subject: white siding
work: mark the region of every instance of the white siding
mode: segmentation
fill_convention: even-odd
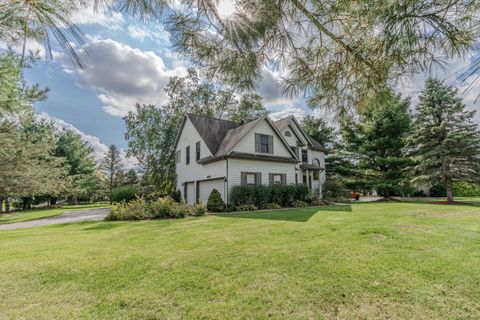
[[[299,140],[297,137],[296,133],[289,127],[291,126],[287,126],[281,133],[290,146],[296,147]],[[291,135],[290,137],[285,136],[285,132],[288,131],[292,134]]]
[[[299,128],[300,127],[296,125],[294,121],[291,121],[289,126],[290,126],[295,129],[296,129],[297,134],[298,133],[303,144],[308,144],[307,140],[306,139],[302,133],[303,131],[303,129]]]
[[[230,191],[233,186],[241,184],[241,172],[262,172],[262,184],[269,185],[269,173],[273,173],[286,174],[286,184],[295,184],[295,164],[293,163],[274,162],[266,161],[247,160],[245,159],[234,159],[230,158],[228,161],[228,190]]]
[[[181,191],[183,198],[184,196],[184,192],[183,183],[187,181],[194,181],[215,178],[222,178],[226,176],[226,161],[224,160],[219,161],[203,165],[197,164],[196,159],[196,142],[201,141],[200,154],[200,159],[211,155],[211,153],[189,119],[187,119],[179,139],[176,151],[181,150],[181,163],[176,163],[177,183],[177,190]],[[190,145],[190,164],[186,166],[186,147]],[[195,192],[194,195],[196,199]]]
[[[268,121],[264,120],[259,123],[234,147],[232,151],[238,152],[251,153],[255,153],[255,133],[265,134],[274,136],[273,137],[274,151],[274,155],[277,156],[291,157],[291,153],[289,152],[287,148],[277,135],[276,133],[267,122]]]

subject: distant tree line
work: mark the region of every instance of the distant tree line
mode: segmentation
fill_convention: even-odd
[[[94,157],[94,150],[77,134],[71,131],[57,129],[52,122],[38,118],[33,109],[33,103],[47,99],[48,90],[26,85],[23,76],[23,70],[36,61],[33,57],[23,58],[11,51],[6,51],[0,54],[0,70],[2,70],[2,84],[0,88],[0,212],[4,211],[9,212],[13,206],[17,209],[28,209],[35,205],[45,203],[56,205],[59,200],[74,204],[83,201],[101,200],[110,198],[113,188],[126,185],[138,185],[139,179],[135,170],[124,171],[119,152],[115,146],[111,146],[104,161],[98,164]]]

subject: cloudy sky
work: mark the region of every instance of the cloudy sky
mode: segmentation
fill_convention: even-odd
[[[124,138],[125,127],[122,118],[137,103],[149,103],[160,105],[167,101],[163,89],[171,76],[185,74],[189,63],[171,49],[168,35],[159,24],[143,24],[122,13],[105,14],[101,12],[96,13],[90,8],[78,13],[74,20],[86,35],[87,42],[83,48],[78,48],[85,66],[84,70],[75,70],[64,56],[58,52],[54,52],[53,59],[43,60],[25,73],[28,83],[36,83],[50,88],[49,99],[34,106],[42,117],[54,119],[58,126],[71,129],[83,135],[85,140],[94,146],[96,153],[100,157],[109,144],[115,144],[123,149],[127,148]],[[283,96],[277,84],[278,74],[270,70],[264,69],[258,82],[257,92],[263,97],[263,102],[276,118],[292,114],[300,117],[307,113],[313,113],[306,107],[303,98],[290,98]],[[457,77],[468,66],[469,58],[453,60],[443,70],[437,70],[436,75],[455,85],[459,86],[467,104],[471,109],[478,109],[478,104],[473,104],[479,92],[480,84],[463,93],[463,88],[474,81],[474,77],[464,82],[460,82]],[[406,95],[416,96],[421,91],[426,75],[422,74],[405,80],[398,89]],[[228,15],[233,9],[229,1],[222,1],[220,5],[222,14]],[[315,111],[318,115],[327,116],[324,111]],[[31,44],[29,49],[36,49],[35,44]]]

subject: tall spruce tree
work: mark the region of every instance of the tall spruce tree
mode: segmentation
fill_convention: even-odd
[[[409,99],[403,99],[387,88],[378,101],[369,106],[365,112],[360,114],[358,121],[352,119],[344,123],[342,135],[349,150],[358,156],[358,166],[367,185],[386,198],[400,191],[401,184],[406,177],[406,168],[411,161],[406,154],[406,144],[411,128],[411,117],[408,110],[409,106]]]
[[[457,90],[437,79],[430,78],[426,81],[425,88],[420,97],[420,101],[416,109],[416,114],[414,124],[414,131],[411,138],[411,145],[416,162],[413,181],[434,184],[442,183],[447,190],[447,202],[453,202],[453,181],[478,181],[478,176],[480,160],[480,133],[478,127],[473,121],[475,111],[468,111],[463,103],[461,98],[457,97]]]
[[[86,198],[88,198],[95,192],[101,189],[100,181],[95,174],[96,164],[94,159],[93,148],[83,141],[80,135],[79,135],[67,130],[59,133],[55,153],[56,156],[65,158],[69,168],[69,175],[72,185],[68,193],[70,203],[76,204],[79,196]],[[51,204],[56,204],[55,195],[52,195]]]
[[[103,160],[101,164],[101,168],[107,177],[107,186],[109,197],[111,196],[112,191],[115,186],[115,178],[118,172],[123,171],[123,165],[119,149],[112,143],[107,151]]]

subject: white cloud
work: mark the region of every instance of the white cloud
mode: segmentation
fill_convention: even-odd
[[[263,68],[260,74],[260,78],[257,82],[257,93],[263,97],[263,102],[266,107],[279,106],[293,106],[299,100],[298,97],[287,97],[283,92],[280,86],[279,75],[273,72],[267,68]]]
[[[307,113],[305,110],[297,107],[289,107],[278,111],[274,112],[269,115],[271,119],[275,121],[292,115],[298,120],[301,120]]]
[[[98,164],[103,158],[108,150],[108,146],[101,142],[99,138],[95,136],[87,134],[77,128],[73,125],[61,119],[53,117],[44,112],[38,114],[39,119],[44,119],[48,121],[52,121],[55,127],[59,131],[66,130],[71,131],[81,136],[82,140],[92,147],[94,151],[94,158]],[[122,160],[126,169],[136,168],[138,165],[138,161],[134,158],[126,157],[126,153],[125,150],[121,150],[121,154]]]
[[[146,38],[149,38],[153,40],[160,41],[165,43],[169,42],[169,34],[160,26],[151,26],[141,25],[143,26],[135,25],[130,25],[127,30],[130,37],[142,41]]]
[[[115,41],[110,39],[104,40],[93,39],[80,50],[80,54],[85,66],[84,70],[78,70],[76,76],[80,85],[92,88],[100,92],[97,97],[103,104],[104,111],[115,116],[125,116],[128,112],[134,109],[136,103],[162,105],[169,99],[163,91],[171,76],[182,75],[186,74],[186,69],[182,66],[175,66],[172,70],[166,67],[161,57],[150,51],[143,51]],[[71,68],[67,65],[63,67],[67,73]]]
[[[91,25],[95,24],[107,28],[111,30],[119,30],[125,22],[125,20],[123,16],[120,12],[116,12],[112,10],[101,10],[103,9],[94,10],[94,1],[89,1],[87,5],[73,15],[71,21],[78,25]]]

